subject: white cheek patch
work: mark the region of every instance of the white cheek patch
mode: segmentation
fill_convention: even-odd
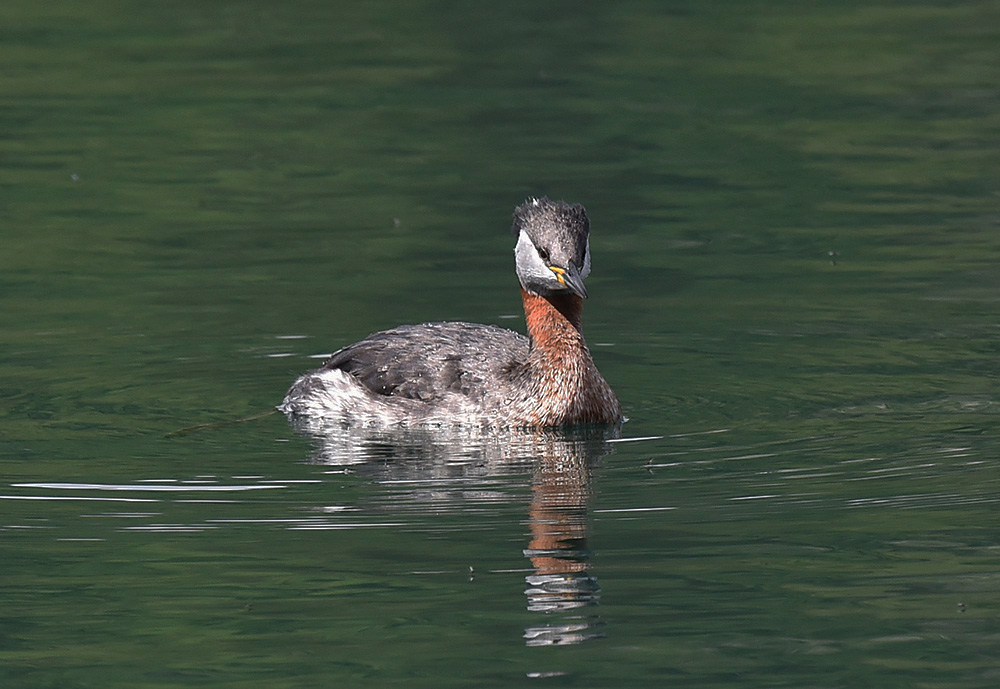
[[[534,245],[525,232],[521,230],[515,249],[517,271],[523,282],[549,284],[557,287],[561,286],[555,275],[540,257]]]
[[[589,236],[586,243],[583,264],[580,274],[582,278],[586,278],[590,274],[591,270],[591,256],[589,244]]]

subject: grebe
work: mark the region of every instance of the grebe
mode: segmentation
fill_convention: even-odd
[[[334,353],[321,368],[297,378],[279,408],[289,416],[366,425],[466,425],[510,427],[547,427],[586,424],[613,424],[624,421],[619,401],[596,367],[581,331],[582,306],[587,294],[583,281],[590,272],[589,221],[583,206],[545,199],[528,199],[515,210],[512,231],[516,238],[515,257],[529,337],[496,326],[454,322],[439,322],[402,326],[373,334]]]

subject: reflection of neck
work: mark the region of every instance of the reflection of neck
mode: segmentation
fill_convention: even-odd
[[[538,295],[522,289],[522,297],[526,318],[528,332],[534,348],[564,347],[582,344],[581,324],[583,304],[582,298],[570,292],[545,296]]]
[[[529,546],[532,563],[539,575],[585,571],[588,567],[586,515],[588,491],[587,470],[582,462],[574,461],[566,467],[548,458],[542,458],[540,467],[536,468],[529,512],[532,539]]]
[[[531,540],[524,553],[531,560],[534,572],[526,577],[528,610],[547,612],[565,611],[598,603],[600,588],[596,580],[588,571],[590,555],[587,544],[588,465],[584,456],[558,453],[538,457],[534,472],[529,517]],[[538,630],[529,630],[525,637],[554,639],[554,643],[576,643],[599,635],[576,626],[571,635],[562,635],[559,625],[547,625],[544,634],[537,634]]]

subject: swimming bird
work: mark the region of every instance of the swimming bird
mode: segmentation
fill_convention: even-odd
[[[401,326],[373,334],[334,353],[321,368],[303,375],[293,383],[279,409],[290,416],[360,425],[469,425],[491,427],[550,427],[589,424],[616,424],[624,420],[619,400],[596,367],[581,330],[583,302],[588,296],[583,280],[590,274],[589,219],[583,206],[540,198],[530,198],[514,211],[512,231],[516,238],[514,253],[527,327],[528,337],[496,326],[458,322],[438,322]]]

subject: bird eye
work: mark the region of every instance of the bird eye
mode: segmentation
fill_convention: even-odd
[[[548,262],[550,258],[549,252],[542,248],[538,248],[537,251],[539,256],[544,262]]]

